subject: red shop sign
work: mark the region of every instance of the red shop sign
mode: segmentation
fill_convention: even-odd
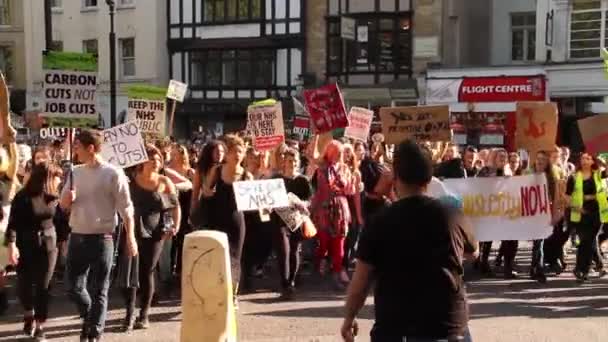
[[[544,76],[504,76],[501,77],[464,78],[459,89],[459,102],[504,102],[527,101],[546,101],[546,80]]]

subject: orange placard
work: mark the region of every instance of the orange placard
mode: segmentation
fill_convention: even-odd
[[[549,102],[517,102],[516,122],[515,145],[515,149],[524,149],[530,152],[553,149],[556,143],[558,116],[557,107],[555,103]]]

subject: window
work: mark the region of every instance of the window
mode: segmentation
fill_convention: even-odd
[[[135,42],[134,38],[119,39],[120,49],[120,55],[121,61],[120,65],[121,69],[121,75],[124,77],[132,77],[136,75],[135,60]]]
[[[90,40],[84,40],[83,43],[83,52],[86,53],[97,54],[98,52],[98,43],[97,39],[92,39]]]
[[[261,18],[262,0],[204,0],[204,5],[202,9],[203,13],[203,20],[206,23],[221,22],[228,22],[249,21],[256,20]]]
[[[275,50],[257,50],[238,49],[240,50],[206,51],[202,51],[193,53],[191,67],[192,71],[191,82],[195,87],[210,88],[245,88],[266,87],[271,86],[274,78],[274,62]]]
[[[10,2],[9,0],[0,0],[0,25],[10,25],[11,23]]]
[[[536,38],[536,13],[524,13],[520,14],[511,14],[511,61],[531,61],[535,60]]]
[[[63,51],[63,42],[61,41],[52,41],[51,44],[51,49],[54,51]]]
[[[84,7],[97,7],[98,5],[98,1],[96,0],[84,0]]]
[[[51,0],[51,7],[54,8],[61,8],[62,6],[62,0]]]
[[[130,6],[134,5],[135,0],[120,0],[119,2],[119,6]]]
[[[13,72],[12,53],[12,49],[10,47],[4,46],[0,46],[0,69],[4,74],[7,79],[8,83],[12,80]]]
[[[328,55],[327,68],[330,75],[345,73],[384,73],[409,72],[411,68],[411,35],[409,14],[405,13],[396,14],[360,15],[356,17],[355,33],[356,37],[355,41],[342,39],[340,35],[340,18],[329,18],[328,23]]]
[[[606,34],[607,12],[606,2],[600,1],[586,0],[588,1],[577,1],[572,3],[572,10],[570,20],[570,40],[569,44],[570,58],[600,58],[600,49],[607,46],[606,41],[608,37]]]

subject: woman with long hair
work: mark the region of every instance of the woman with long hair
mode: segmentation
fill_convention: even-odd
[[[349,277],[343,268],[344,244],[351,218],[347,196],[352,194],[351,172],[342,161],[343,155],[343,145],[334,139],[327,146],[323,155],[323,162],[316,171],[317,186],[312,202],[313,221],[318,229],[319,244],[316,254],[316,260],[317,268],[323,276],[324,272],[320,264],[327,254],[330,258],[335,287],[339,290],[344,290],[345,284],[349,282]]]
[[[56,235],[53,219],[58,201],[58,189],[61,182],[62,170],[52,165],[44,162],[34,166],[29,180],[25,187],[16,194],[12,203],[6,236],[9,246],[10,263],[17,265],[19,299],[24,308],[24,326],[23,330],[26,335],[41,340],[45,338],[43,327],[48,317],[49,305],[49,286],[54,271],[57,258]]]
[[[551,211],[553,215],[554,212],[554,204],[556,196],[556,179],[555,170],[550,160],[549,155],[546,151],[538,151],[534,162],[534,166],[531,171],[537,174],[545,174],[547,181],[547,189],[549,196]],[[544,240],[533,240],[532,259],[530,273],[530,277],[541,283],[546,283],[546,276],[544,270]]]
[[[190,212],[191,223],[196,227],[193,228],[202,228],[207,222],[207,214],[202,205],[201,198],[201,192],[203,185],[212,169],[224,162],[225,152],[226,148],[223,142],[214,140],[207,143],[203,148],[198,159],[193,179]]]
[[[135,235],[138,246],[139,254],[133,258],[123,253],[120,257],[120,263],[117,277],[124,296],[126,307],[126,317],[122,327],[126,333],[134,328],[146,330],[149,326],[149,311],[156,288],[155,273],[159,263],[165,240],[173,238],[177,234],[181,220],[181,212],[177,196],[177,191],[172,181],[160,173],[164,161],[161,151],[149,143],[146,148],[149,161],[136,166],[135,174],[130,183],[130,192],[134,208]],[[135,310],[137,293],[141,289],[140,300],[140,315],[135,323]],[[123,248],[119,250],[127,250]]]
[[[235,300],[241,275],[241,263],[246,227],[244,213],[238,211],[232,184],[237,181],[253,180],[253,178],[242,165],[246,151],[244,140],[235,135],[228,134],[224,138],[226,153],[223,164],[212,166],[202,185],[201,193],[204,201],[208,202],[208,209],[207,213],[210,229],[221,231],[227,234],[231,259],[231,270]]]
[[[185,235],[192,232],[192,227],[189,221],[189,216],[192,194],[192,189],[182,189],[178,191],[178,196],[181,213],[181,221],[179,225],[179,231],[173,240],[171,252],[171,262],[172,270],[177,275],[181,275],[183,242]],[[169,168],[191,181],[193,180],[195,172],[190,163],[190,160],[187,148],[181,145],[174,145],[171,154],[171,160],[169,164]]]
[[[477,177],[505,177],[513,175],[508,162],[508,152],[503,148],[497,148],[489,152],[488,165],[481,169]],[[504,277],[507,279],[514,279],[517,275],[513,269],[517,248],[517,241],[502,241],[499,250],[502,250],[504,257]],[[479,265],[481,273],[485,275],[492,275],[493,273],[488,260],[492,245],[491,241],[481,242],[480,264]]]
[[[348,200],[351,216],[353,219],[345,240],[343,266],[346,270],[354,260],[356,243],[357,243],[360,230],[364,224],[364,220],[361,203],[361,194],[365,188],[362,182],[361,172],[359,171],[360,161],[356,153],[353,145],[345,144],[343,157],[345,165],[347,166],[351,175],[351,182],[355,192],[348,196]]]
[[[588,275],[594,252],[597,247],[595,245],[597,236],[602,225],[608,223],[608,200],[606,197],[606,189],[603,179],[607,178],[606,170],[600,172],[598,160],[588,153],[582,153],[580,157],[576,173],[568,179],[566,187],[566,194],[570,209],[570,222],[574,225],[580,241],[577,251],[576,266],[574,273],[578,282],[582,283],[588,280]]]
[[[281,280],[282,293],[281,298],[285,300],[291,300],[295,292],[296,280],[300,263],[300,254],[302,238],[302,233],[299,228],[293,231],[289,229],[283,221],[275,214],[273,217],[273,238],[275,250],[278,257],[278,263]],[[289,148],[284,151],[282,159],[283,163],[279,177],[283,179],[285,183],[286,191],[295,195],[302,201],[306,202],[312,197],[312,188],[308,179],[299,173],[299,152],[293,148]]]

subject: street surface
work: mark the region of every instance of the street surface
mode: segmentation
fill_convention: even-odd
[[[471,315],[470,327],[475,341],[488,342],[515,342],[519,341],[560,342],[572,341],[583,342],[608,342],[608,279],[593,279],[589,284],[577,285],[571,273],[567,272],[558,277],[551,277],[545,286],[529,280],[524,272],[521,280],[505,281],[500,278],[481,280],[473,278],[468,284]],[[238,314],[239,341],[264,342],[283,342],[294,341],[311,342],[340,341],[339,335],[344,297],[332,290],[328,283],[312,275],[305,275],[297,299],[291,302],[279,302],[273,288],[275,279],[261,279],[256,282],[258,292],[241,296]],[[180,309],[178,300],[164,300],[152,310],[150,330],[136,331],[130,336],[116,333],[124,314],[121,300],[117,293],[113,293],[107,327],[104,341],[179,341],[180,319]],[[74,307],[65,298],[60,289],[55,289],[58,296],[52,304],[51,320],[47,325],[49,341],[75,341],[78,337],[81,322],[76,318]],[[9,315],[0,318],[0,341],[21,341],[17,338],[21,328],[19,303],[13,302]],[[357,341],[368,341],[373,315],[373,299],[370,297],[360,317],[361,334]],[[517,260],[521,270],[527,272],[529,261],[529,248]],[[569,266],[575,261],[570,257]]]

